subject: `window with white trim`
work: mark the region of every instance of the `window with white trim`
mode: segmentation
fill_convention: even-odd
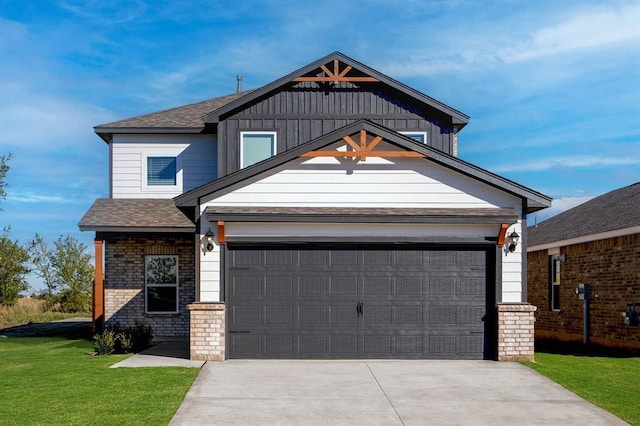
[[[550,260],[549,273],[549,285],[550,305],[550,309],[554,311],[560,311],[560,281],[561,273],[560,275],[561,255],[553,255],[549,256]]]
[[[149,156],[147,159],[147,186],[175,186],[177,182],[176,180],[177,164],[176,157],[162,156]]]
[[[149,255],[145,257],[145,313],[163,314],[178,313],[178,297],[179,293],[178,284],[178,256],[174,255]]]
[[[401,131],[398,133],[400,133],[411,138],[418,142],[425,144],[427,143],[427,133],[425,132],[413,131]]]
[[[240,167],[243,168],[267,159],[276,154],[276,132],[241,131],[240,156]]]

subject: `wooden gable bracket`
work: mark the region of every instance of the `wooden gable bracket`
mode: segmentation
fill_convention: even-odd
[[[218,242],[221,246],[222,245],[226,243],[225,230],[225,222],[223,221],[219,221],[217,222],[218,232]]]
[[[360,144],[356,143],[350,136],[344,136],[343,139],[354,151],[310,151],[302,154],[301,157],[351,157],[359,159],[361,161],[366,161],[366,157],[425,157],[425,155],[415,151],[372,151],[382,140],[382,136],[376,136],[371,142],[367,144],[367,134],[365,129],[360,131]]]
[[[333,59],[333,71],[329,70],[325,64],[320,67],[324,72],[326,76],[295,77],[292,81],[295,82],[332,82],[335,86],[340,82],[378,82],[379,80],[370,76],[346,76],[352,69],[352,67],[348,65],[340,72],[340,63],[338,59]]]
[[[504,222],[501,226],[498,237],[497,244],[498,246],[502,246],[505,244],[506,236],[507,231],[510,225],[508,224],[504,224]]]

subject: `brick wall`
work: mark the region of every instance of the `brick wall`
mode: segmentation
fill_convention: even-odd
[[[188,305],[191,316],[190,347],[190,360],[221,361],[225,359],[225,307],[224,303],[218,302],[201,302]]]
[[[622,312],[627,311],[627,303],[640,302],[640,234],[619,237],[561,247],[560,252],[566,256],[566,261],[561,263],[560,311],[551,311],[549,305],[549,286],[548,254],[546,250],[528,253],[528,301],[537,306],[536,338],[546,338],[574,342],[583,342],[583,303],[574,292],[579,283],[589,283],[592,297],[590,304],[590,343],[611,347],[635,349],[640,348],[640,327],[625,326]]]
[[[105,257],[105,317],[107,326],[116,322],[124,326],[131,326],[137,322],[150,325],[156,337],[189,337],[189,312],[186,306],[195,300],[195,253],[193,236],[169,236],[154,236],[133,238],[129,237],[114,237],[106,238]],[[144,314],[145,255],[178,255],[179,269],[179,313],[170,315]]]
[[[534,314],[536,307],[532,305],[524,303],[500,303],[497,308],[498,310],[498,361],[534,361],[534,330],[535,318]]]

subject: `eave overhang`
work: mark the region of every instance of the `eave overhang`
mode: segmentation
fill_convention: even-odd
[[[317,223],[397,223],[452,224],[482,223],[487,224],[517,223],[518,216],[514,209],[504,208],[451,209],[393,208],[330,208],[308,207],[233,207],[211,206],[206,209],[207,218],[211,222],[221,221],[230,222],[294,222]]]

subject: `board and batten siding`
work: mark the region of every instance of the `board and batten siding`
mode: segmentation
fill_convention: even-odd
[[[502,191],[423,159],[400,158],[396,159],[371,158],[348,167],[333,158],[321,158],[299,159],[266,173],[248,183],[240,184],[201,205],[202,220],[206,221],[205,211],[208,206],[341,207],[470,208],[512,208],[521,215],[521,200]],[[226,239],[231,242],[236,236],[245,238],[298,237],[307,239],[332,237],[339,238],[393,238],[398,241],[419,237],[470,240],[492,236],[497,238],[500,226],[496,224],[346,224],[237,223],[226,222],[225,227]],[[515,253],[501,252],[502,271],[501,302],[522,302],[522,255],[519,244]],[[220,296],[220,266],[219,247],[201,256],[200,301],[218,301]],[[520,223],[511,226],[508,232],[515,230],[521,234]],[[381,145],[380,149],[392,149]]]
[[[172,198],[194,188],[209,182],[217,178],[217,144],[215,135],[114,135],[111,147],[111,198]],[[175,156],[177,160],[177,167],[176,186],[146,186],[146,158],[150,156]]]
[[[453,138],[451,118],[434,109],[430,109],[423,105],[417,105],[416,101],[390,88],[377,84],[369,84],[359,87],[350,83],[340,83],[337,88],[319,88],[316,83],[299,83],[260,100],[245,109],[227,117],[219,123],[218,132],[220,140],[225,142],[219,146],[219,170],[221,176],[234,172],[240,167],[239,155],[240,131],[277,131],[277,152],[282,152],[338,129],[363,118],[396,131],[419,131],[427,133],[427,144],[445,153],[453,154]]]

